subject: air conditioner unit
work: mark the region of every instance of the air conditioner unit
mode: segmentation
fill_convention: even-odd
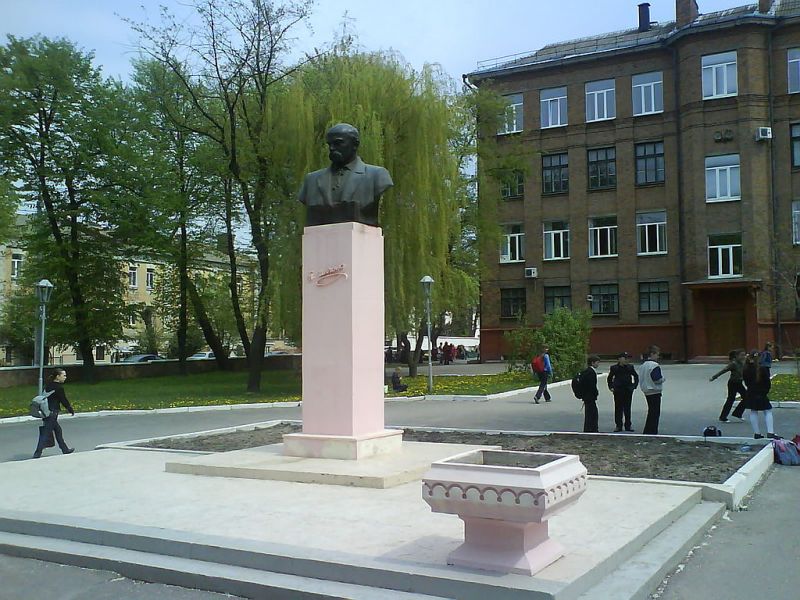
[[[756,131],[755,138],[756,141],[759,141],[772,139],[773,135],[772,134],[772,127],[758,127]]]
[[[538,276],[538,269],[535,267],[526,267],[525,270],[525,278],[537,278]]]

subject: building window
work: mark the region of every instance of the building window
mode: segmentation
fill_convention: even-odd
[[[616,185],[616,168],[615,147],[609,147],[600,149],[588,150],[588,185],[590,190],[614,188]]]
[[[23,260],[23,255],[20,253],[12,253],[11,272],[11,279],[14,280],[18,279],[21,273],[22,266]]]
[[[615,102],[615,83],[613,79],[590,82],[585,84],[586,96],[586,122],[616,118]]]
[[[718,54],[702,56],[702,77],[703,99],[710,99],[737,95],[738,90],[737,79],[737,53],[735,51]]]
[[[134,327],[137,323],[137,319],[136,314],[132,313],[131,313],[128,318],[128,323],[130,327]]]
[[[155,268],[147,268],[146,273],[146,286],[148,290],[153,290],[155,282]]]
[[[97,345],[96,348],[95,354],[96,356],[96,360],[100,361],[105,360],[105,347],[101,345]]]
[[[634,75],[632,78],[632,91],[633,115],[638,116],[663,112],[663,76],[661,71]]]
[[[788,49],[788,93],[800,93],[800,48]]]
[[[667,252],[666,231],[666,211],[658,211],[656,212],[637,213],[636,217],[637,237],[637,253],[640,255],[663,254]]]
[[[656,183],[663,183],[665,179],[664,146],[663,142],[652,142],[648,143],[635,144],[636,167],[636,185],[644,185]]]
[[[800,168],[800,124],[794,124],[790,126],[791,140],[791,145],[792,167],[795,168]]]
[[[567,102],[567,87],[560,87],[558,88],[544,89],[540,91],[540,100],[541,128],[546,128],[564,126],[568,125]]]
[[[543,192],[545,194],[564,193],[568,192],[569,185],[568,153],[562,153],[542,156],[542,170]]]
[[[571,288],[568,286],[546,286],[544,289],[544,305],[545,313],[548,314],[552,313],[557,308],[562,307],[571,309],[572,305],[571,300]]]
[[[569,224],[565,221],[553,221],[543,223],[544,233],[544,259],[548,260],[569,259]]]
[[[516,318],[526,313],[526,292],[525,288],[500,289],[501,299],[501,318]]]
[[[800,245],[800,200],[792,201],[792,220],[793,240],[793,244]]]
[[[524,261],[524,247],[525,235],[521,224],[510,224],[504,226],[504,231],[500,257],[500,262],[505,263],[520,262]]]
[[[513,94],[504,96],[507,105],[504,113],[502,117],[502,121],[498,130],[498,135],[520,132],[523,130],[523,94]]]
[[[709,278],[735,277],[742,275],[742,252],[741,233],[734,234],[710,235],[708,241]]]
[[[510,179],[502,181],[501,186],[501,196],[505,199],[521,197],[524,195],[524,174],[520,171],[513,171],[510,176]]]
[[[134,265],[130,265],[128,274],[129,282],[129,288],[138,288],[138,268]]]
[[[706,202],[730,201],[741,200],[739,154],[706,157],[705,161],[706,183]]]
[[[602,285],[590,285],[590,293],[592,297],[591,304],[592,313],[597,315],[614,314],[618,314],[618,301],[619,297],[617,284],[606,284]]]
[[[644,282],[639,284],[639,313],[655,313],[668,312],[669,308],[669,289],[668,282]]]
[[[615,215],[608,217],[596,217],[589,220],[589,257],[612,257],[617,256],[617,219]]]

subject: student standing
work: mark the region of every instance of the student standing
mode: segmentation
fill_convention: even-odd
[[[627,360],[631,357],[626,351],[617,355],[618,364],[611,366],[607,379],[608,388],[613,393],[615,409],[615,432],[621,432],[624,424],[625,431],[632,432],[631,414],[632,394],[638,385],[639,379],[635,369]]]
[[[580,380],[581,398],[584,404],[584,432],[599,432],[597,400],[599,393],[597,386],[597,382],[598,368],[600,360],[597,355],[590,355],[587,360],[587,368],[581,373]]]
[[[746,393],[743,383],[743,374],[744,362],[747,355],[744,350],[734,350],[729,353],[729,364],[724,368],[710,378],[709,381],[713,381],[728,371],[730,374],[727,384],[727,397],[720,414],[719,419],[720,422],[729,422],[728,416],[735,400],[737,393],[740,393],[743,403]],[[744,409],[744,405],[742,405],[742,413]]]
[[[755,439],[760,439],[764,437],[760,432],[759,425],[759,413],[764,415],[768,438],[774,439],[780,437],[775,435],[772,410],[772,406],[768,398],[768,393],[771,388],[771,382],[769,369],[761,364],[758,350],[753,350],[748,358],[743,371],[743,379],[747,388],[746,405],[750,412],[749,416]]]
[[[48,399],[48,404],[50,412],[49,416],[43,419],[43,426],[41,430],[37,446],[33,458],[40,458],[50,436],[54,434],[59,447],[64,455],[74,452],[74,448],[69,448],[64,440],[62,429],[58,420],[61,405],[73,415],[75,414],[73,409],[66,396],[63,385],[66,379],[66,372],[62,369],[55,369],[52,380],[45,387],[45,392],[53,392]]]
[[[535,403],[538,404],[543,395],[546,403],[551,401],[551,396],[547,388],[548,380],[552,374],[552,366],[549,354],[549,347],[545,344],[542,348],[541,359],[541,368],[539,369],[533,368],[539,380],[539,386],[534,398]],[[537,362],[535,358],[533,362]]]
[[[646,398],[648,409],[645,425],[643,431],[644,434],[650,434],[654,435],[658,434],[663,386],[665,379],[658,361],[660,354],[660,348],[654,345],[649,347],[648,352],[648,357],[640,367],[639,379],[640,387]]]

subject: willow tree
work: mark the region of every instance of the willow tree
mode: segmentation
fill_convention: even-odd
[[[460,239],[460,210],[463,205],[463,190],[458,158],[450,145],[458,129],[457,106],[453,100],[453,84],[436,67],[426,66],[420,71],[414,71],[394,56],[385,54],[357,54],[339,50],[315,61],[306,67],[293,85],[301,86],[307,118],[311,119],[311,136],[290,144],[301,144],[293,151],[294,165],[306,158],[303,172],[329,165],[324,139],[326,130],[337,122],[349,122],[361,131],[359,154],[366,162],[385,166],[393,177],[394,187],[384,195],[381,205],[381,222],[385,238],[385,300],[387,327],[402,336],[410,330],[420,331],[424,318],[420,277],[430,274],[436,282],[433,296],[435,312],[449,311],[475,299],[477,292],[476,280],[452,262],[451,251]],[[278,267],[276,290],[299,290],[299,235],[295,235]],[[288,327],[300,318],[289,310],[300,303],[282,303],[279,317]],[[295,215],[302,214],[296,202],[285,209]],[[422,336],[418,335],[417,356]]]

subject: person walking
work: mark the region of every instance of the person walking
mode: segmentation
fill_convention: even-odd
[[[744,400],[746,392],[743,382],[743,372],[745,359],[747,355],[744,350],[734,350],[729,353],[729,364],[717,373],[710,377],[709,381],[712,382],[727,372],[730,374],[727,384],[727,397],[720,414],[719,421],[725,423],[729,422],[728,416],[735,400],[737,393],[741,395],[742,401],[742,412],[744,409]]]
[[[54,370],[52,379],[45,387],[45,392],[53,392],[48,399],[50,414],[43,419],[43,426],[40,430],[39,440],[33,458],[40,458],[48,440],[54,434],[57,443],[63,454],[71,454],[75,448],[69,448],[64,440],[62,428],[58,422],[58,417],[61,405],[74,416],[74,410],[66,396],[63,385],[67,376],[65,370],[59,368]]]
[[[657,435],[660,417],[661,404],[663,387],[665,380],[658,361],[660,354],[660,348],[655,345],[648,347],[647,358],[640,367],[639,378],[640,388],[644,394],[647,402],[648,410],[643,433],[648,434]]]
[[[543,345],[541,354],[533,358],[531,364],[533,373],[538,377],[539,385],[534,397],[535,404],[539,404],[539,400],[544,396],[546,402],[551,402],[551,396],[547,388],[548,380],[552,375],[552,365],[549,354],[549,345]]]
[[[581,398],[584,404],[584,432],[593,432],[595,433],[599,431],[599,418],[597,404],[597,400],[599,393],[597,386],[597,378],[600,359],[597,355],[590,355],[587,359],[587,368],[580,374],[580,382]]]
[[[631,420],[631,408],[633,391],[638,387],[639,379],[635,367],[627,362],[631,355],[626,352],[622,352],[617,355],[618,364],[611,366],[607,379],[608,388],[613,394],[614,402],[615,432],[621,432],[624,424],[625,431],[633,432]]]
[[[746,398],[746,406],[750,410],[749,417],[755,439],[760,439],[764,437],[760,432],[759,423],[759,415],[763,413],[767,432],[767,437],[773,439],[780,438],[774,432],[774,424],[771,404],[768,398],[768,394],[771,388],[771,381],[769,369],[761,364],[759,350],[752,350],[746,362],[743,371],[743,379],[747,389]]]

